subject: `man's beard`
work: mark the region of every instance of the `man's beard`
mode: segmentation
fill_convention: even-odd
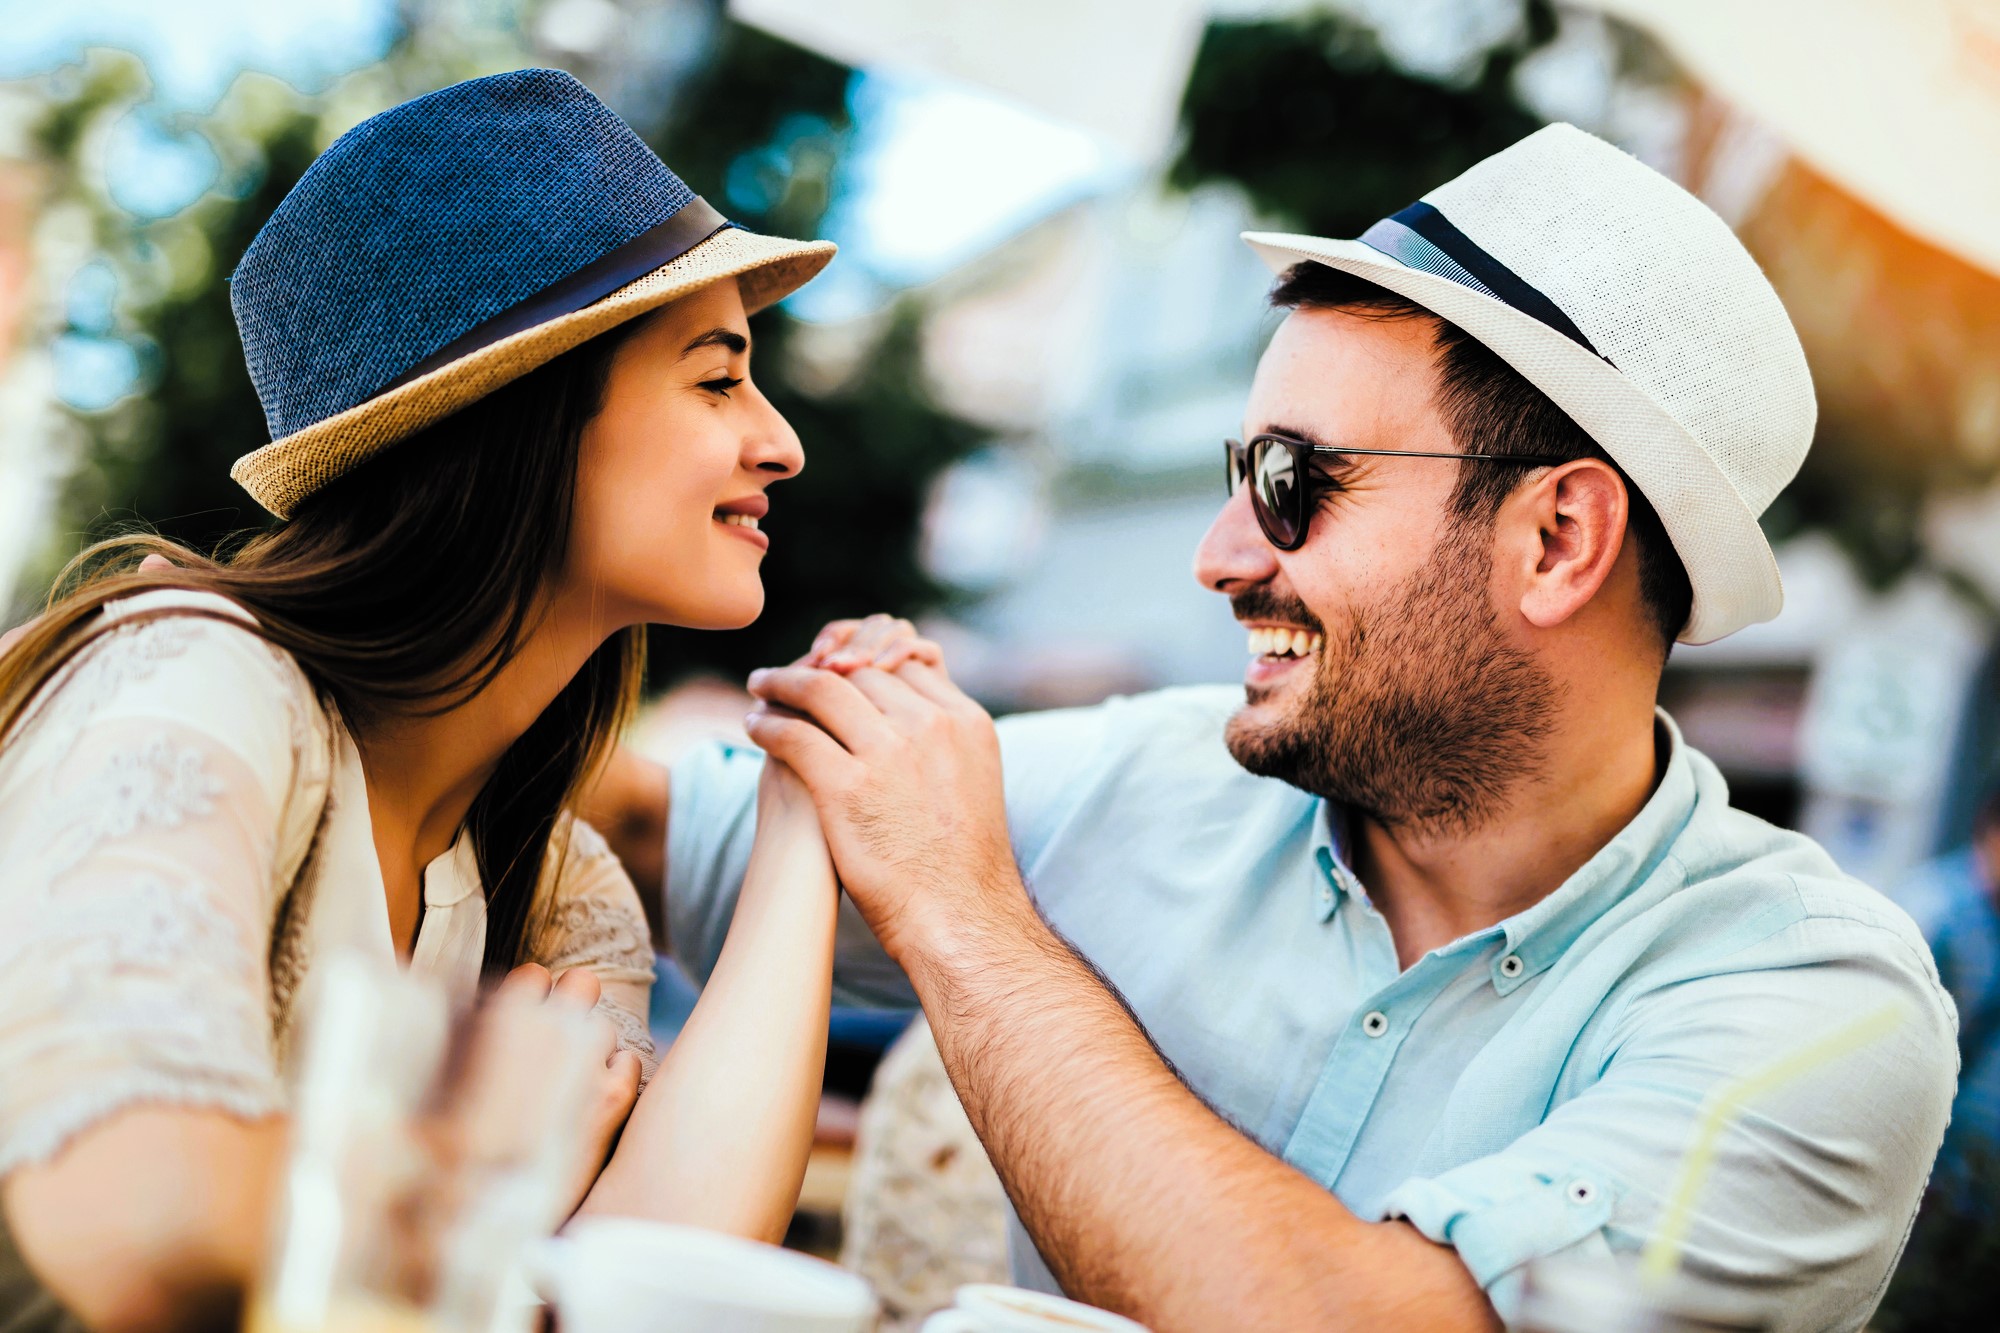
[[[1487,582],[1491,525],[1470,519],[1454,519],[1429,563],[1376,605],[1358,609],[1339,634],[1327,633],[1304,694],[1282,719],[1261,725],[1239,711],[1224,733],[1230,752],[1242,766],[1360,811],[1387,827],[1437,834],[1467,831],[1491,820],[1514,789],[1537,774],[1558,687],[1530,655],[1506,642],[1491,608]],[[1280,621],[1318,631],[1320,625],[1303,604],[1260,587],[1231,597],[1239,619]]]

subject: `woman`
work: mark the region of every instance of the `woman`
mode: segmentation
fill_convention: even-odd
[[[284,1122],[279,1075],[300,980],[331,948],[363,948],[469,989],[484,975],[595,1005],[606,1018],[604,1087],[589,1127],[600,1163],[622,1124],[619,1146],[581,1206],[688,1221],[775,1240],[789,1217],[805,1162],[822,1063],[836,888],[807,798],[775,765],[737,923],[708,993],[639,1103],[652,956],[635,893],[601,840],[568,811],[635,704],[646,623],[734,629],[759,614],[767,487],[803,466],[798,439],[749,380],[747,315],[811,278],[833,247],[763,238],[724,223],[578,82],[533,69],[457,85],[365,121],[322,155],[254,240],[232,280],[232,303],[274,442],[240,460],[232,474],[284,523],[215,561],[155,540],[111,543],[81,557],[63,597],[0,658],[0,1302],[1,1327],[33,1290],[51,1328],[62,1308],[92,1328],[204,1324],[239,1295],[258,1260]]]

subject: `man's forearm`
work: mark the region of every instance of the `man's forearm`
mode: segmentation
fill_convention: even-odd
[[[1326,1191],[1229,1126],[1180,1082],[1113,991],[1029,908],[1023,895],[1017,921],[958,932],[908,963],[953,1081],[1031,1236],[1066,1291],[1081,1299],[1130,1314],[1162,1332],[1230,1327],[1352,1327],[1489,1328],[1496,1322],[1483,1293],[1451,1251],[1433,1244],[1404,1223],[1364,1223]]]

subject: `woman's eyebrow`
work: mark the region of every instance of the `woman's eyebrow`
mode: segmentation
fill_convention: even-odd
[[[718,326],[698,335],[685,346],[681,355],[684,357],[700,349],[711,347],[726,348],[732,355],[740,355],[748,350],[749,342],[745,336],[729,328]]]

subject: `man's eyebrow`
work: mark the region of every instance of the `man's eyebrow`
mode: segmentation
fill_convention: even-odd
[[[1350,474],[1362,468],[1364,460],[1358,456],[1337,452],[1315,452],[1307,464],[1320,475],[1331,479]],[[1302,427],[1274,423],[1267,426],[1264,433],[1289,437],[1321,449],[1338,449],[1339,445],[1331,445],[1323,435]]]
[[[1284,436],[1321,448],[1331,447],[1324,437],[1315,432],[1303,427],[1274,423],[1268,425],[1262,433]]]
[[[682,353],[683,357],[703,348],[718,347],[727,349],[730,353],[739,355],[748,350],[749,342],[745,336],[729,328],[718,326],[698,335],[685,346]]]

